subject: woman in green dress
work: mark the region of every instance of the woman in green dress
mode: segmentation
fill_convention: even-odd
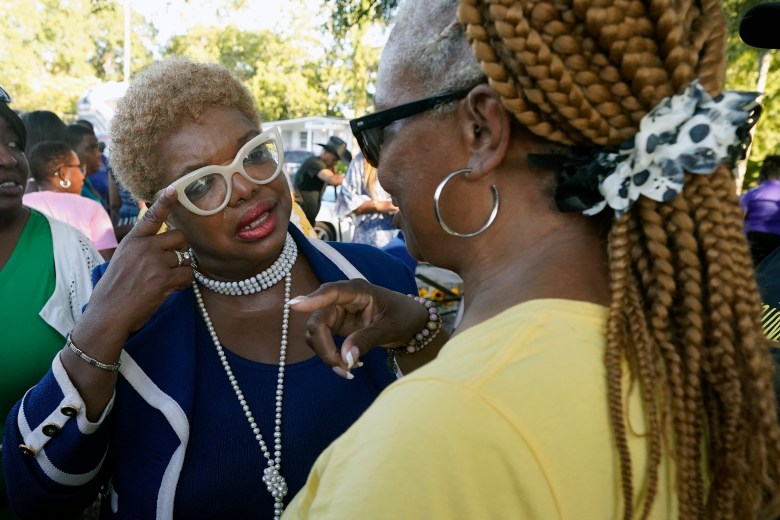
[[[0,415],[4,420],[15,402],[47,372],[54,356],[62,347],[65,335],[72,329],[92,289],[90,274],[92,268],[103,261],[88,238],[68,225],[48,217],[23,205],[22,198],[29,173],[29,166],[25,155],[26,131],[21,119],[10,107],[10,96],[0,87],[0,328],[3,332],[0,347]],[[4,482],[0,473],[0,520],[14,518],[8,508]]]

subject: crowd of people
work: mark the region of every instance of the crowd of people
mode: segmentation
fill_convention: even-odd
[[[771,345],[760,321],[778,310],[761,303],[775,283],[777,213],[771,201],[780,173],[778,156],[764,158],[760,185],[739,198],[733,170],[744,157],[760,110],[757,93],[724,90],[726,22],[719,2],[687,0],[672,5],[631,2],[434,0],[402,2],[379,63],[374,112],[350,122],[360,151],[353,159],[346,142],[332,136],[298,171],[293,192],[283,174],[284,150],[279,130],[263,124],[246,87],[222,66],[175,57],[157,62],[135,76],[114,117],[108,162],[88,122],[66,123],[45,109],[18,115],[9,94],[0,88],[0,323],[6,333],[0,347],[0,413],[3,417],[0,519],[77,518],[97,507],[101,519],[283,518],[288,519],[476,518],[771,519],[780,517],[780,432]],[[435,303],[418,296],[414,261],[457,272],[465,295],[454,329],[444,325]],[[308,236],[325,185],[340,185],[339,212],[356,220],[355,243],[327,243]],[[413,264],[382,250],[402,239]],[[761,21],[780,20],[780,6],[764,4]]]

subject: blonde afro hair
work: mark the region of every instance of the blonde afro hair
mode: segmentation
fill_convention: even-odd
[[[119,102],[111,124],[112,137],[111,164],[114,173],[121,183],[139,200],[151,200],[153,194],[163,187],[161,163],[159,156],[159,145],[185,123],[197,120],[205,111],[218,106],[233,107],[239,110],[254,124],[259,126],[260,119],[249,91],[225,67],[210,63],[197,63],[185,58],[178,57],[155,63],[136,76],[125,95]]]

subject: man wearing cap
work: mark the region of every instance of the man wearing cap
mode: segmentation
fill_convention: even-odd
[[[339,160],[349,164],[351,158],[345,142],[336,136],[331,136],[326,143],[318,143],[323,149],[319,156],[310,157],[300,167],[294,176],[294,187],[300,198],[299,202],[310,223],[314,224],[318,211],[319,213],[322,192],[326,184],[336,186],[342,183],[344,175],[335,173],[334,169]]]

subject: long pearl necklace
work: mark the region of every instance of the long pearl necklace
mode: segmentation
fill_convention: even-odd
[[[206,308],[196,281],[192,282],[193,291],[198,305],[225,372],[263,454],[267,461],[267,466],[263,472],[262,480],[274,499],[274,520],[279,520],[283,511],[285,497],[288,491],[286,481],[280,472],[282,447],[281,436],[282,412],[286,350],[288,341],[289,305],[292,281],[292,276],[289,268],[284,277],[285,283],[281,343],[275,402],[274,453],[272,458],[253,415],[233,373]],[[291,265],[295,263],[298,254],[296,249],[291,261]]]
[[[211,291],[227,295],[244,295],[253,294],[272,287],[289,273],[297,257],[297,245],[292,237],[288,232],[283,250],[278,259],[267,269],[247,279],[238,281],[219,281],[210,279],[195,269],[194,274],[197,281]],[[190,254],[193,259],[195,254],[190,250]],[[192,268],[197,269],[196,263]]]

